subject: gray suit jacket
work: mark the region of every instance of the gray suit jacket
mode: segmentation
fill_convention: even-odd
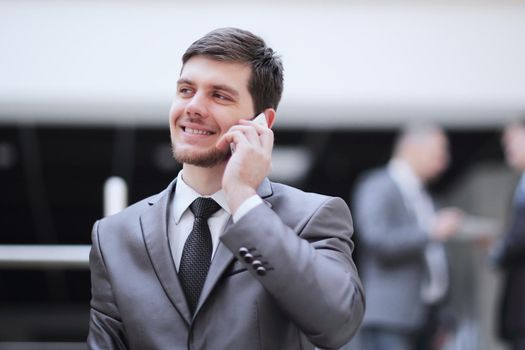
[[[405,204],[400,190],[385,168],[381,168],[366,175],[357,186],[353,200],[353,209],[360,252],[359,268],[365,289],[367,308],[363,322],[364,326],[377,326],[406,331],[416,330],[425,323],[427,308],[421,299],[421,287],[425,274],[424,250],[428,242],[428,234],[421,230],[415,212]]]
[[[137,203],[118,214],[98,221],[93,228],[93,242],[90,258],[92,281],[91,315],[88,342],[89,349],[229,349],[313,349],[313,344],[320,348],[336,348],[344,343],[354,334],[362,319],[364,308],[363,292],[352,258],[352,222],[347,205],[341,199],[303,192],[290,187],[265,180],[258,192],[267,204],[256,207],[236,223],[229,223],[215,254],[194,316],[190,315],[169,248],[167,233],[167,209],[174,187],[174,182],[162,193]],[[238,252],[244,246],[265,265],[267,272],[264,276],[257,275],[251,263],[245,261]]]

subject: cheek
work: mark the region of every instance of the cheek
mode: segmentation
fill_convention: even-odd
[[[169,119],[170,125],[175,123],[183,113],[184,109],[184,104],[181,102],[174,102],[171,107],[169,113]]]
[[[521,139],[519,140],[521,141],[517,142],[516,148],[516,152],[520,153],[523,156],[521,157],[525,157],[525,137]]]
[[[228,114],[224,114],[220,117],[217,113],[216,116],[215,120],[220,129],[220,133],[222,134],[226,133],[229,129],[235,125],[239,124],[239,122],[240,118],[233,118]]]
[[[437,154],[432,157],[428,157],[427,159],[430,168],[434,174],[438,175],[444,171],[445,169],[446,171],[447,163],[447,159],[443,155]]]
[[[521,167],[525,167],[525,143],[522,145],[520,145],[520,148],[515,150],[515,157],[520,164]]]

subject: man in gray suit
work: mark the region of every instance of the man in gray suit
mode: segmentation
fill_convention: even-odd
[[[396,143],[392,158],[386,167],[377,169],[366,175],[356,188],[353,204],[356,226],[361,244],[359,269],[362,275],[367,301],[367,309],[359,339],[362,350],[403,350],[414,349],[428,319],[430,306],[440,301],[446,293],[448,284],[446,260],[442,244],[459,228],[461,213],[456,209],[448,208],[437,210],[424,186],[444,171],[448,163],[448,150],[447,139],[442,130],[433,126],[419,125],[408,128],[401,133]]]
[[[267,180],[274,140],[271,128],[275,120],[283,85],[281,60],[260,38],[247,31],[233,28],[222,28],[209,33],[192,44],[183,56],[183,64],[169,118],[174,157],[184,165],[178,176],[163,192],[135,204],[115,215],[96,222],[93,229],[90,263],[92,280],[91,316],[88,343],[89,349],[234,349],[291,349],[336,348],[350,339],[360,324],[364,311],[363,291],[352,257],[352,223],[349,209],[342,199],[305,192]],[[268,126],[250,120],[261,112]]]

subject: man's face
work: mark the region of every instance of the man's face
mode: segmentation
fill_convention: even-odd
[[[519,171],[525,171],[525,126],[518,124],[512,124],[505,128],[502,139],[502,143],[506,160],[509,166]]]
[[[172,145],[175,158],[178,162],[206,167],[210,167],[223,162],[230,156],[229,150],[222,151],[216,148],[217,140],[241,119],[251,119],[254,113],[252,98],[248,90],[248,83],[251,73],[251,68],[246,64],[217,61],[201,56],[194,56],[187,61],[183,67],[177,86],[177,92],[171,107],[169,120]]]
[[[418,150],[419,154],[419,161],[421,174],[425,182],[433,180],[443,173],[448,166],[449,162],[448,141],[446,136],[440,131],[437,131],[429,135],[428,135]]]

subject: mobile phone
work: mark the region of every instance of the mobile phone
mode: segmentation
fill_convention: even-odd
[[[264,113],[263,112],[254,117],[253,121],[257,124],[263,126],[268,127],[267,121]]]
[[[267,121],[264,113],[263,112],[251,119],[257,124],[263,126],[268,127]],[[231,152],[233,153],[235,150],[235,146],[232,142],[230,145]]]

